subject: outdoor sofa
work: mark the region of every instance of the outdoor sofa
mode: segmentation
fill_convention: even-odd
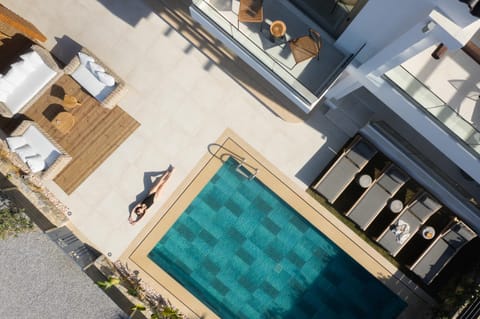
[[[377,238],[377,242],[387,250],[392,256],[396,256],[400,251],[430,217],[443,206],[439,203],[428,194],[423,191],[416,199],[401,212],[384,232]],[[405,232],[394,232],[399,225],[405,225],[406,227]]]
[[[64,69],[64,72],[72,77],[78,83],[91,95],[100,102],[102,106],[111,109],[117,104],[127,91],[127,88],[124,81],[117,75],[104,63],[92,53],[85,48],[82,48],[81,51],[76,54]]]
[[[430,284],[442,270],[463,247],[470,241],[478,235],[461,221],[458,221],[445,232],[437,237],[433,243],[429,247],[417,260],[410,268],[413,272],[419,276],[426,284]]]
[[[357,136],[352,143],[343,153],[331,166],[321,178],[313,187],[313,189],[325,197],[330,203],[334,203],[348,185],[352,182],[356,175],[358,173],[364,168],[377,152],[376,148],[359,136]]]
[[[63,73],[47,50],[37,45],[33,45],[28,52],[22,54],[17,62],[11,64],[9,69],[4,75],[0,74],[0,115],[4,117],[11,117],[17,113],[22,113],[36,101]]]

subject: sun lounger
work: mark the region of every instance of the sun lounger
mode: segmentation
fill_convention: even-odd
[[[464,245],[477,236],[471,229],[462,222],[456,223],[444,233],[437,237],[434,242],[418,259],[410,268],[415,273],[427,284],[430,284],[440,272],[448,263],[460,250]]]
[[[352,181],[355,177],[355,175],[363,169],[369,161],[378,151],[371,145],[360,137],[358,137],[354,142],[352,146],[345,151],[314,186],[313,188],[327,199],[329,203],[334,203],[344,190]]]
[[[409,177],[403,173],[400,169],[393,165],[390,165],[384,172],[357,201],[346,215],[358,225],[361,229],[365,230],[371,223],[385,206],[388,200],[395,195],[398,190],[408,181]]]
[[[429,194],[423,193],[405,209],[401,212],[384,232],[377,238],[377,242],[387,250],[392,256],[396,256],[399,252],[415,234],[426,221],[436,212],[441,208],[441,204],[434,200]],[[407,225],[404,231],[398,231],[400,225]]]

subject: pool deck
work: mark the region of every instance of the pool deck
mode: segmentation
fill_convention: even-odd
[[[305,121],[285,121],[274,114],[284,113],[288,117],[291,113],[276,109],[272,105],[279,101],[274,95],[260,94],[255,82],[249,82],[248,77],[241,78],[229,75],[237,63],[238,72],[251,72],[251,79],[259,79],[253,70],[245,71],[243,64],[234,57],[229,65],[212,58],[208,51],[214,48],[200,37],[208,35],[200,29],[194,41],[183,32],[193,26],[186,23],[173,24],[165,15],[188,16],[183,7],[167,8],[162,1],[64,0],[48,0],[36,2],[5,0],[3,4],[36,25],[49,38],[45,46],[50,49],[62,60],[68,60],[73,50],[72,40],[86,47],[123,78],[129,87],[129,92],[118,104],[140,123],[140,127],[84,182],[72,194],[66,195],[53,181],[46,186],[71,209],[70,223],[93,246],[113,260],[128,255],[128,247],[135,246],[151,225],[160,219],[167,206],[199,167],[201,160],[208,152],[209,145],[219,139],[227,128],[249,144],[256,156],[272,164],[272,170],[298,193],[302,193],[319,212],[321,230],[373,274],[384,281],[410,305],[400,318],[412,318],[433,301],[351,231],[306,195],[305,190],[348,138],[342,131],[325,117],[319,108],[307,116],[299,116]],[[150,176],[166,168],[171,164],[177,167],[161,197],[148,214],[134,227],[127,222],[129,207],[144,195],[151,184]]]

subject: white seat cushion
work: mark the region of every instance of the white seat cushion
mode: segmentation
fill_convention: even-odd
[[[50,80],[54,78],[57,73],[53,70],[49,68],[46,64],[42,63],[26,76],[22,82],[16,84],[14,88],[7,98],[5,104],[10,110],[14,114],[18,113]],[[5,76],[0,80],[4,80],[6,76]]]
[[[14,152],[18,154],[22,160],[22,161],[26,162],[26,159],[29,157],[37,155],[37,153],[33,147],[28,144],[26,144],[14,150]]]
[[[30,157],[27,158],[26,163],[33,173],[36,173],[41,171],[46,168],[46,164],[44,160],[40,154],[37,154],[37,155]]]
[[[9,149],[13,151],[27,144],[27,143],[24,137],[22,136],[14,136],[12,137],[7,137],[6,140]]]
[[[36,126],[31,125],[25,132],[22,136],[24,137],[28,144],[32,146],[34,149],[43,159],[45,161],[46,167],[49,167],[58,157],[61,153],[59,151],[52,142],[35,127]]]
[[[115,86],[107,86],[98,79],[87,67],[83,65],[79,65],[78,67],[71,75],[75,80],[93,96],[98,100],[102,101],[114,90]]]

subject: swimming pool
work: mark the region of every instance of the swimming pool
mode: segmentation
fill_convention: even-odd
[[[406,305],[402,300],[363,268],[262,183],[258,179],[248,180],[235,171],[236,161],[228,159],[147,256],[222,318],[395,318]]]

